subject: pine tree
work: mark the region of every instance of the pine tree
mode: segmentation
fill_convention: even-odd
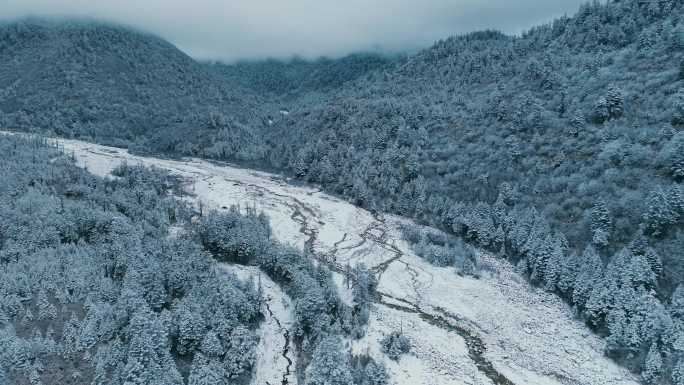
[[[623,94],[621,90],[615,87],[612,87],[608,90],[606,98],[608,113],[610,119],[616,119],[620,118],[623,114],[624,110],[624,98]]]
[[[673,385],[684,385],[684,358],[680,358],[676,363],[672,371],[672,375],[671,376]]]
[[[375,362],[376,361],[371,360],[366,366],[365,371],[365,375],[363,381],[358,385],[389,385],[389,377],[384,366]]]
[[[194,308],[190,303],[191,300],[189,298],[181,303],[176,312],[178,330],[177,349],[180,355],[190,354],[202,340],[205,330],[204,321],[200,315],[199,310]]]
[[[226,374],[219,362],[205,357],[201,354],[196,354],[193,360],[192,365],[188,379],[188,385],[227,385],[230,383],[226,379]]]
[[[207,357],[218,357],[224,355],[224,350],[222,345],[218,337],[215,332],[211,331],[206,334],[202,343],[200,347],[200,351]]]
[[[680,284],[675,290],[672,296],[670,307],[670,311],[673,317],[677,318],[684,321],[684,285]]]
[[[395,331],[381,339],[380,344],[383,352],[388,355],[389,358],[395,361],[399,359],[401,355],[409,352],[411,347],[408,339],[399,331]]]
[[[662,274],[662,262],[659,255],[653,248],[649,246],[648,241],[641,231],[639,231],[633,240],[629,243],[629,249],[632,254],[644,257],[648,263],[651,269],[657,278]]]
[[[69,354],[77,351],[79,347],[80,322],[74,313],[72,313],[70,319],[65,323],[63,327],[62,338],[62,347],[65,353]]]
[[[596,102],[593,107],[592,114],[592,119],[593,123],[598,124],[602,124],[610,119],[610,114],[608,105],[608,101],[604,97],[600,97]]]
[[[38,295],[37,303],[38,311],[38,320],[51,320],[55,318],[57,314],[57,311],[54,305],[50,303],[44,290],[41,290]]]
[[[343,353],[339,337],[331,336],[327,336],[320,341],[313,353],[313,358],[306,372],[305,385],[353,385],[353,380],[348,360]]]
[[[674,135],[664,147],[658,157],[658,165],[674,179],[678,181],[684,179],[684,132],[679,132]]]
[[[586,119],[582,113],[578,112],[573,115],[573,116],[570,121],[570,126],[571,128],[570,133],[574,136],[578,136],[584,129],[586,125]]]
[[[672,125],[677,126],[684,126],[684,92],[681,91],[674,95],[673,108]],[[681,65],[682,76],[684,77],[684,61]]]
[[[555,236],[550,250],[550,255],[546,263],[544,271],[544,278],[545,288],[550,291],[554,291],[557,287],[557,285],[562,275],[564,266],[567,262],[566,260],[565,249],[563,246],[563,241],[559,237],[561,236]]]
[[[671,205],[667,195],[663,189],[658,187],[651,192],[647,201],[647,207],[646,212],[643,216],[647,232],[654,236],[658,236],[662,235],[666,232],[668,227],[675,223],[679,218],[678,214]]]
[[[562,261],[560,269],[560,275],[556,285],[560,291],[566,294],[571,294],[580,271],[585,267],[581,265],[581,258],[577,253],[573,253]]]
[[[587,246],[582,255],[581,261],[581,269],[574,283],[573,302],[583,308],[589,299],[594,288],[601,282],[603,275],[603,262],[593,246]]]
[[[668,191],[668,201],[673,210],[677,213],[679,217],[684,216],[684,188],[679,184],[675,184],[670,187]]]
[[[644,256],[648,263],[656,278],[660,277],[663,271],[663,267],[661,259],[657,252],[653,248],[649,247],[645,252]]]
[[[27,308],[21,321],[23,325],[27,325],[25,326],[31,325],[34,320],[34,316],[33,313],[30,308]]]
[[[0,385],[10,385],[9,380],[6,374],[5,370],[1,365],[0,368]]]
[[[612,221],[605,201],[599,200],[594,204],[591,214],[591,227],[593,234],[593,238],[592,242],[599,247],[607,246],[608,245]]]

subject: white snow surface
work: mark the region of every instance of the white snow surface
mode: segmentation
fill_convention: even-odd
[[[489,384],[504,383],[487,376],[471,357],[466,341],[458,332],[429,323],[418,314],[391,307],[395,305],[420,309],[423,314],[439,316],[479,337],[486,347],[483,357],[510,383],[518,385],[584,384],[589,385],[638,384],[637,377],[602,355],[605,342],[572,316],[572,310],[557,297],[527,284],[507,262],[485,255],[481,259],[491,273],[480,279],[458,276],[453,269],[436,267],[417,257],[400,237],[399,224],[409,220],[389,215],[375,216],[342,200],[328,195],[315,188],[289,184],[287,180],[272,174],[197,159],[171,160],[131,155],[125,150],[78,141],[55,140],[66,152],[74,154],[79,164],[95,174],[106,177],[120,162],[138,163],[167,170],[188,180],[188,188],[206,208],[222,210],[236,204],[255,206],[270,217],[275,236],[282,242],[302,248],[308,236],[299,231],[302,224],[291,217],[296,209],[305,219],[307,227],[317,232],[313,248],[319,256],[338,266],[363,262],[378,273],[382,300],[374,305],[366,337],[349,343],[354,352],[368,354],[387,365],[393,383],[404,385]],[[281,362],[282,334],[267,320],[261,329],[262,339],[256,383],[276,383],[282,372]],[[378,341],[382,336],[400,328],[412,343],[411,352],[395,363],[381,353]],[[285,295],[269,282],[273,304],[290,302]],[[348,302],[352,296],[338,273],[336,279],[342,297]],[[281,322],[291,322],[289,305],[277,310]],[[223,266],[234,271],[242,268]],[[291,376],[290,383],[295,383],[295,376]]]

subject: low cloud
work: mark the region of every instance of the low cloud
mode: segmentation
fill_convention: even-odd
[[[7,19],[28,16],[65,16],[90,17],[126,24],[155,33],[169,40],[192,56],[203,59],[219,59],[227,61],[270,57],[285,58],[296,55],[308,58],[323,56],[338,56],[357,51],[375,50],[389,52],[412,50],[428,46],[437,40],[456,34],[488,28],[501,30],[507,33],[518,33],[534,25],[549,21],[555,17],[576,12],[583,0],[436,0],[240,0],[199,0],[189,1],[167,0],[4,0],[0,12],[0,18]]]

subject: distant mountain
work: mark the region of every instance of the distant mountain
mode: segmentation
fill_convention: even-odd
[[[25,20],[0,26],[0,114],[4,120],[3,127],[48,130],[62,136],[87,136],[114,143],[129,143],[142,136],[155,135],[160,139],[188,135],[195,129],[210,124],[210,114],[225,113],[238,120],[250,119],[242,112],[253,110],[256,103],[244,92],[228,87],[211,72],[169,43],[155,36],[121,27],[86,21],[64,22],[37,20]],[[168,133],[176,129],[184,131],[177,135]]]
[[[592,328],[607,337],[606,353],[639,373],[651,384],[684,384],[684,347],[675,341],[684,341],[684,206],[684,6],[681,0],[588,2],[573,17],[563,17],[514,37],[489,30],[448,38],[388,69],[373,71],[326,93],[314,92],[287,101],[288,113],[262,133],[269,156],[264,161],[307,182],[316,183],[363,206],[410,216],[448,231],[510,260],[534,283],[565,298]]]
[[[273,59],[261,61],[244,61],[229,65],[214,62],[210,67],[231,84],[237,84],[263,95],[293,97],[300,96],[306,93],[332,91],[347,83],[357,79],[374,71],[390,69],[402,61],[402,57],[396,56],[392,57],[370,53],[358,53],[335,59],[321,58],[314,61],[309,61],[297,58],[287,61]]]

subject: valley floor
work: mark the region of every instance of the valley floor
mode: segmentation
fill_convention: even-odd
[[[523,385],[584,384],[588,385],[637,384],[636,377],[603,356],[604,342],[573,317],[571,309],[555,296],[532,287],[516,274],[510,264],[486,255],[480,257],[486,271],[480,279],[458,276],[453,269],[435,267],[415,255],[399,233],[399,225],[407,219],[386,215],[378,216],[310,187],[295,186],[275,175],[193,159],[179,161],[133,156],[124,150],[71,140],[57,140],[66,152],[73,152],[81,166],[96,174],[104,176],[123,161],[158,167],[183,177],[195,203],[201,201],[204,208],[222,210],[236,204],[255,206],[270,217],[275,237],[282,242],[309,249],[318,261],[332,267],[342,298],[349,301],[352,296],[345,283],[344,274],[347,264],[366,263],[379,277],[379,290],[381,297],[373,307],[367,335],[359,341],[349,341],[349,348],[360,353],[367,353],[386,364],[396,384],[510,384]],[[289,313],[293,309],[287,297],[262,274],[267,301],[272,311],[262,325],[259,362],[255,383],[280,383],[288,363],[283,353],[286,337],[284,332],[292,321]],[[411,353],[394,363],[380,352],[379,338],[399,328],[408,337],[412,346]],[[258,271],[244,267],[222,266],[242,277],[258,275]],[[296,375],[288,375],[288,384],[296,383]]]

